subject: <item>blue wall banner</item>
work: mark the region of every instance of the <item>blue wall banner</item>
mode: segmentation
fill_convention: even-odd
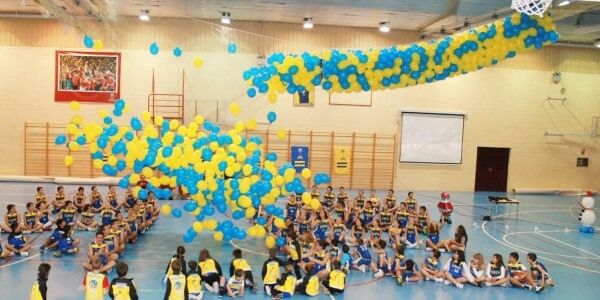
[[[296,170],[296,172],[300,173],[304,168],[309,168],[309,147],[305,146],[291,146],[291,161]]]

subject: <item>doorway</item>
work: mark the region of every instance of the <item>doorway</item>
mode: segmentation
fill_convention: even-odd
[[[510,148],[477,147],[477,156],[475,182],[475,191],[489,191],[506,192],[507,188],[508,167],[510,152]]]

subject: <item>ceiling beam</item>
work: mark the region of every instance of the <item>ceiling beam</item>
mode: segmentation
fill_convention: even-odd
[[[417,28],[418,31],[424,31],[428,29],[428,27],[429,27],[446,18],[452,16],[456,16],[460,5],[461,0],[449,0],[447,3],[447,8],[446,13],[442,14],[441,14],[429,22],[418,27]]]

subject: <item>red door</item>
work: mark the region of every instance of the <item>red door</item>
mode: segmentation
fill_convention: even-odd
[[[508,169],[510,150],[509,148],[500,148],[478,147],[477,152],[477,157],[475,181],[475,191],[491,191],[506,192],[507,188],[507,183]]]

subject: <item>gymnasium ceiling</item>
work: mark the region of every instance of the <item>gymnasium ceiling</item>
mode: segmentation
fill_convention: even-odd
[[[1,0],[0,5],[0,17],[59,17],[96,18],[100,20],[115,20],[120,16],[137,16],[143,8],[149,10],[151,17],[189,17],[218,20],[223,12],[229,12],[233,21],[239,20],[302,23],[304,17],[312,17],[315,25],[333,25],[376,28],[381,21],[389,21],[392,29],[419,30],[430,36],[439,35],[442,26],[447,33],[462,29],[466,26],[489,22],[494,14],[501,16],[510,12],[511,0],[229,0],[225,1],[211,0]],[[550,8],[557,23],[561,36],[561,42],[591,44],[600,37],[600,0],[572,0],[570,5]]]

